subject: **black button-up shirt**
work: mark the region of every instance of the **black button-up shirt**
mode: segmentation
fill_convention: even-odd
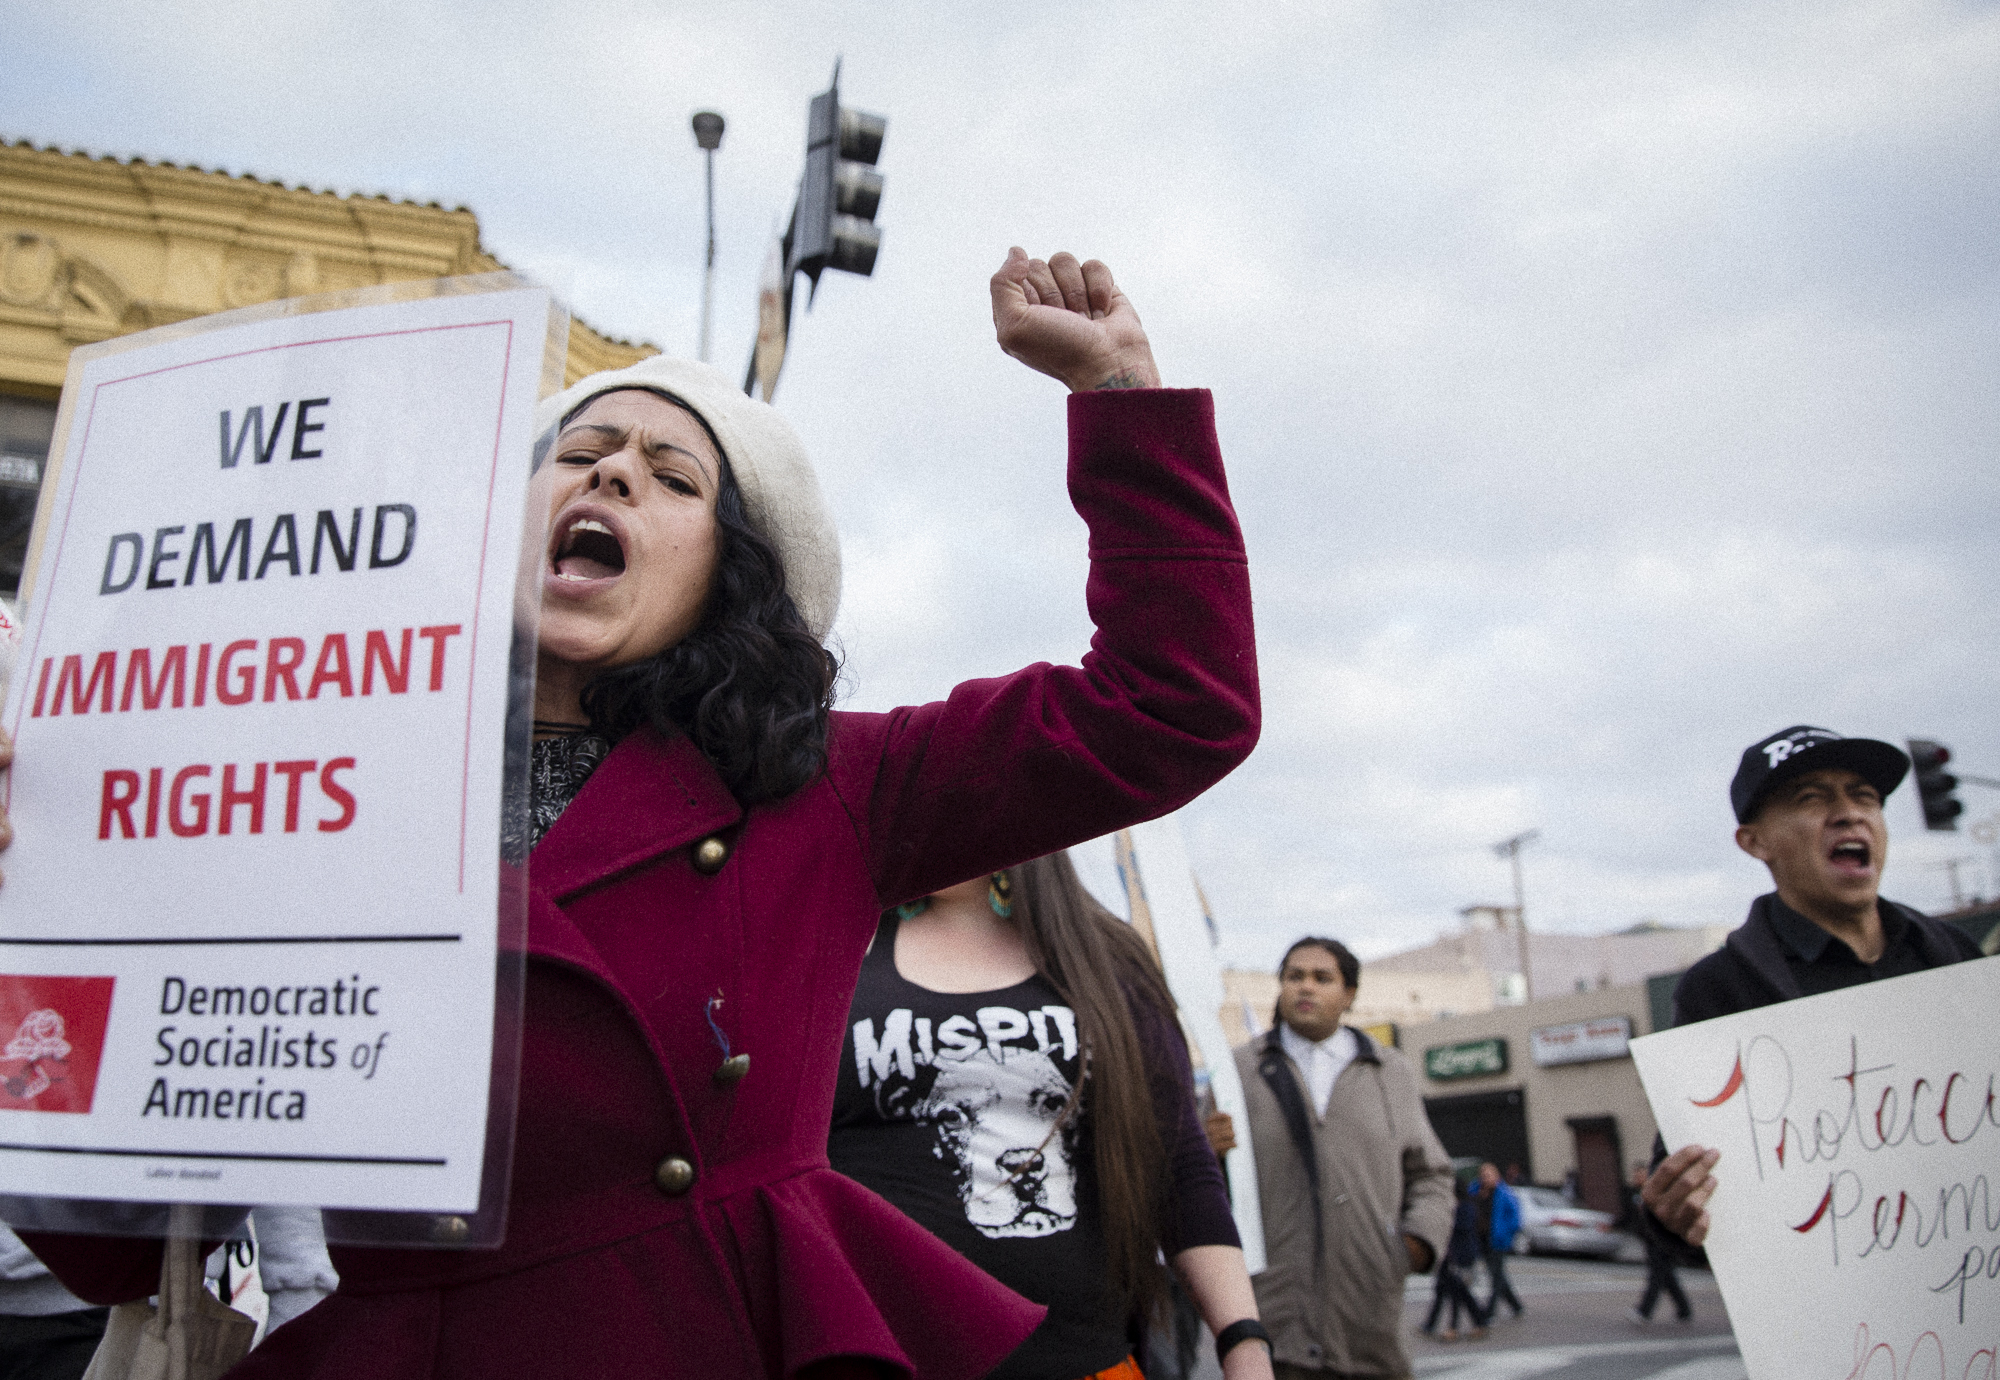
[[[1879,906],[1884,942],[1882,954],[1873,965],[1864,963],[1847,944],[1786,905],[1777,894],[1770,897],[1769,919],[1783,946],[1785,960],[1803,995],[1812,996],[1876,980],[1925,971],[1930,967],[1916,943],[1914,927],[1891,906]]]

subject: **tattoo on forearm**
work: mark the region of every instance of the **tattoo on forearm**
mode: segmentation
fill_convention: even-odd
[[[1140,388],[1147,386],[1134,370],[1124,369],[1106,378],[1095,386],[1097,390]]]

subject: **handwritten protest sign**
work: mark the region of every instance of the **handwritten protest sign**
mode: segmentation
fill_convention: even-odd
[[[9,1194],[202,1203],[292,1203],[419,1211],[474,1210],[480,1199],[494,1033],[503,747],[532,412],[544,373],[552,307],[545,291],[509,288],[231,321],[73,362],[5,720],[19,747],[6,798],[17,832],[0,892],[0,1179]]]
[[[1984,959],[1702,1022],[1637,1040],[1631,1050],[1668,1147],[1693,1143],[1721,1150],[1707,1247],[1749,1374],[1756,1380],[1993,1380],[2000,1335],[2000,1042],[1992,1017],[2000,994],[2000,960]]]

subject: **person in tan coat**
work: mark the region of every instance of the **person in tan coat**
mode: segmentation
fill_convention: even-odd
[[[1281,964],[1277,1018],[1272,1031],[1235,1050],[1253,1143],[1268,1265],[1253,1281],[1261,1318],[1271,1334],[1277,1380],[1343,1380],[1347,1377],[1409,1377],[1412,1367],[1402,1339],[1405,1276],[1434,1268],[1450,1235],[1453,1211],[1452,1166],[1424,1112],[1414,1072],[1401,1053],[1340,1022],[1357,995],[1360,963],[1339,941],[1309,937],[1294,943]]]

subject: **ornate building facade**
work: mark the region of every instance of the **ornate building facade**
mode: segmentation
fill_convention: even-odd
[[[211,171],[0,143],[0,595],[14,595],[71,348],[193,317],[286,297],[406,280],[490,272],[507,267],[482,248],[477,218],[469,211],[358,195],[342,196]],[[658,353],[653,346],[611,339],[572,319],[566,365],[567,381]]]

